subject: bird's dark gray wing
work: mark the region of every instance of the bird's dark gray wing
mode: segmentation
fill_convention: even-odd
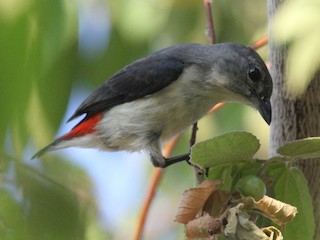
[[[175,58],[166,56],[154,58],[152,55],[149,57],[141,59],[127,66],[112,76],[101,86],[92,93],[78,108],[68,121],[69,121],[85,113],[87,118],[99,112],[105,111],[117,105],[137,99],[154,93],[159,91],[173,82],[180,76],[184,68],[184,62]]]

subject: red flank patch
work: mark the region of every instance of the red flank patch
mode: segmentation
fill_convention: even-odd
[[[61,137],[61,139],[66,140],[72,139],[73,138],[82,136],[94,132],[94,128],[97,123],[102,119],[102,113],[98,113],[87,119],[81,122],[77,125],[68,133]]]

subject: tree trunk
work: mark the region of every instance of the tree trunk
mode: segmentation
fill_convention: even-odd
[[[270,153],[272,156],[276,154],[276,149],[286,143],[298,139],[315,136],[320,136],[320,71],[318,71],[304,94],[295,99],[289,98],[285,88],[285,78],[284,74],[285,70],[287,52],[285,48],[277,45],[272,42],[272,34],[269,43],[270,72],[273,79],[273,83],[272,110],[272,122],[270,131]],[[319,159],[298,160],[295,164],[304,174],[308,182],[309,190],[313,200],[316,229],[314,239],[320,239],[320,191],[318,190],[320,185],[320,163]],[[269,24],[280,3],[282,5],[283,0],[268,0],[268,8]]]

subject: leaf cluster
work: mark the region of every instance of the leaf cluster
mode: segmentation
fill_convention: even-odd
[[[256,231],[257,236],[265,231],[258,227],[267,223],[263,217],[259,217],[256,221],[251,221],[252,216],[260,215],[269,218],[276,225],[286,229],[283,233],[285,239],[312,239],[314,230],[314,222],[312,204],[306,181],[300,170],[291,166],[292,161],[303,158],[320,158],[320,138],[308,138],[291,142],[279,148],[277,156],[267,159],[258,159],[254,157],[260,146],[259,140],[249,132],[231,132],[200,143],[192,147],[191,157],[192,163],[207,170],[207,180],[215,180],[210,188],[205,185],[206,193],[195,193],[194,200],[188,201],[190,193],[184,193],[177,216],[177,220],[188,225],[190,221],[198,221],[204,224],[202,217],[209,220],[205,220],[207,238],[202,239],[210,239],[207,226],[220,226],[213,232],[223,234],[228,239],[232,239],[228,234],[229,229],[237,239],[248,239]],[[267,186],[267,195],[257,202],[252,198],[243,196],[233,187],[242,176],[255,175],[262,179]],[[280,237],[267,239],[281,239],[282,234],[272,227],[267,229],[274,235]],[[240,227],[231,231],[229,225],[231,220],[236,221],[235,225]],[[184,219],[186,206],[189,211],[194,210]],[[232,211],[236,211],[236,219],[231,217]],[[202,183],[199,188],[203,188]],[[183,215],[183,220],[179,219]],[[193,205],[196,200],[197,204]]]

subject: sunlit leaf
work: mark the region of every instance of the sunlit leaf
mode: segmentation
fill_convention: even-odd
[[[283,42],[290,41],[294,39],[310,33],[316,31],[315,24],[320,21],[319,10],[319,4],[317,0],[297,0],[295,1],[288,1],[283,4],[278,10],[274,19],[272,29],[274,32],[274,36],[276,40]]]
[[[295,96],[300,94],[304,92],[320,66],[320,49],[319,45],[320,37],[320,31],[312,32],[299,40],[293,42],[289,49],[287,65],[287,80],[286,82],[287,88],[291,94]],[[320,16],[320,7],[318,13]],[[317,23],[320,24],[320,21]]]
[[[126,37],[132,41],[139,41],[148,39],[158,33],[159,29],[165,24],[169,14],[172,2],[168,1],[154,1],[144,2],[137,0],[127,0],[126,4],[122,4],[121,10],[117,16],[114,16],[115,20],[117,21],[121,31]],[[153,18],[154,21],[146,21],[147,19],[151,19],[156,13],[158,18]]]
[[[286,69],[287,76],[286,77],[286,84],[290,93],[294,96],[296,96],[303,93],[315,73],[320,66],[320,48],[319,44],[320,38],[320,32],[319,28],[320,20],[320,6],[318,0],[297,0],[295,1],[288,1],[280,7],[273,20],[272,31],[274,39],[278,42],[288,44],[288,57]]]

